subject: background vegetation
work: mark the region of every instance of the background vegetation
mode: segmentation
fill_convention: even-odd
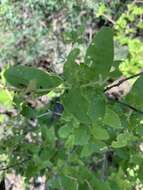
[[[126,76],[130,76],[138,72],[143,66],[143,2],[138,0],[114,1],[103,0],[99,1],[87,0],[74,0],[70,1],[64,0],[25,0],[21,1],[15,0],[1,0],[0,5],[0,68],[1,72],[0,85],[0,127],[1,181],[8,179],[8,173],[14,173],[19,174],[24,177],[18,182],[22,181],[22,186],[18,189],[27,188],[42,188],[43,183],[45,189],[56,190],[91,190],[95,189],[100,190],[125,190],[142,189],[143,179],[143,172],[142,115],[135,111],[129,109],[122,105],[115,102],[109,102],[104,95],[103,91],[109,80],[115,80],[123,74]],[[141,112],[143,103],[142,96],[142,76],[136,82],[131,93],[123,101],[133,106]],[[104,63],[101,68],[95,69],[90,62],[95,59],[92,50],[97,51],[96,55],[98,55]],[[112,39],[114,33],[114,71],[108,72],[112,58]],[[96,47],[92,46],[92,41],[99,45]],[[99,80],[98,74],[101,74],[103,80]],[[42,182],[37,182],[38,177],[41,177]],[[89,110],[88,117],[85,113],[87,109]],[[42,71],[50,73],[50,77]],[[37,82],[35,85],[35,77],[37,77]],[[82,67],[83,62],[87,65]],[[88,60],[89,55],[92,59]],[[14,65],[18,67],[9,67]],[[110,28],[114,28],[112,32]],[[105,47],[101,46],[105,43]],[[99,53],[103,51],[102,55]]]

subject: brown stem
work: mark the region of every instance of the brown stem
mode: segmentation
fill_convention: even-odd
[[[128,80],[132,79],[139,76],[143,74],[143,69],[142,71],[136,74],[126,78],[121,79],[120,81],[115,84],[112,85],[105,88],[104,91],[105,92],[109,90],[114,87],[116,87],[120,85],[124,82]]]

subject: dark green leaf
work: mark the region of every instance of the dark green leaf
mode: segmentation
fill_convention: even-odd
[[[104,122],[105,124],[110,126],[114,128],[122,128],[122,125],[119,117],[118,114],[117,114],[112,110],[108,108],[106,108],[106,113],[104,118]]]
[[[59,129],[58,133],[61,138],[67,138],[70,134],[72,131],[72,130],[71,126],[65,125],[63,126]]]
[[[94,182],[95,189],[100,190],[111,190],[110,185],[108,181],[100,181],[102,180],[95,179]]]
[[[113,63],[113,32],[111,28],[105,27],[100,30],[92,41],[88,49],[87,50],[85,59],[85,63],[89,65],[90,65],[92,70],[94,69],[95,76],[98,80],[100,75],[101,76],[104,78],[107,77],[111,67]]]
[[[25,88],[30,91],[35,91],[35,92],[39,90],[40,91],[48,89],[47,90],[45,93],[46,93],[53,88],[54,88],[61,84],[62,82],[60,78],[54,75],[49,74],[43,71],[36,68],[34,68],[26,66],[15,66],[11,67],[5,71],[4,75],[7,81],[8,82],[13,86],[19,88]],[[28,88],[30,89],[27,89]]]
[[[58,179],[61,181],[61,185],[65,190],[69,189],[67,190],[77,190],[78,186],[77,180],[75,178],[68,176],[65,176],[61,177],[61,179]]]
[[[85,145],[82,150],[81,155],[81,157],[88,157],[92,155],[92,154],[96,152],[100,152],[100,146],[96,144],[91,143],[86,145]]]
[[[83,123],[86,122],[84,123],[89,123],[89,119],[87,115],[88,107],[88,103],[86,99],[82,96],[81,91],[81,90],[77,88],[72,88],[67,94],[66,92],[62,98],[62,99],[64,106],[65,110],[74,115],[79,121]]]
[[[51,144],[55,142],[56,141],[55,130],[54,128],[49,128],[46,126],[42,126],[41,129],[42,137],[43,141],[45,141],[47,143]]]
[[[102,95],[100,94],[96,94],[96,92],[92,98],[91,96],[91,99],[89,101],[88,114],[92,122],[95,123],[96,121],[100,121],[104,118],[105,110],[105,101]]]
[[[80,52],[80,50],[76,48],[77,49],[73,49],[70,53],[67,59],[67,61],[64,66],[64,74],[65,80],[69,82],[74,83],[78,80],[79,76],[78,74],[80,65],[76,64],[76,59]]]
[[[92,125],[91,132],[95,139],[100,140],[105,140],[109,139],[109,135],[106,129],[105,130],[102,126],[98,125],[94,125],[93,127]]]
[[[81,127],[74,130],[74,137],[75,141],[74,144],[77,145],[84,145],[88,144],[89,138],[90,140],[90,135],[88,130],[85,128],[84,127],[84,126]]]

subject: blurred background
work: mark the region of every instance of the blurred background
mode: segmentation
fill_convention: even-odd
[[[143,66],[143,0],[71,0],[0,0],[0,69],[1,73],[0,86],[0,113],[12,108],[13,92],[9,92],[3,88],[3,84],[5,84],[2,73],[10,65],[24,65],[33,66],[44,70],[61,74],[63,71],[63,66],[66,61],[67,56],[73,47],[78,47],[81,51],[79,62],[82,62],[82,58],[85,54],[85,52],[93,37],[102,26],[109,26],[114,28],[114,38],[115,52],[114,60],[119,68],[121,73],[116,73],[113,80],[118,78],[121,75],[129,76],[138,72]],[[22,178],[13,172],[10,175],[6,174],[6,190],[20,190],[24,189],[24,183]],[[0,133],[4,135],[3,130],[5,126],[17,125],[18,122],[19,126],[23,121],[21,120],[13,121],[8,119],[9,115],[8,114],[15,114],[15,109],[11,112],[7,112],[7,118],[0,114]],[[31,190],[37,189],[42,190],[44,189],[45,177],[41,178],[31,179],[31,184],[28,188]],[[5,161],[4,166],[6,165],[7,159],[7,155],[3,154],[2,148],[0,151],[1,158],[0,159]],[[0,190],[4,190],[3,183],[3,170],[1,173],[1,182]],[[9,147],[11,142],[12,141],[7,142]],[[1,134],[0,139],[4,137]],[[14,138],[13,142],[17,142]],[[7,136],[7,130],[5,134]],[[21,154],[25,154],[22,151]]]

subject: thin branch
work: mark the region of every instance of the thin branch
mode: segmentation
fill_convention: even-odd
[[[108,153],[104,153],[103,158],[102,166],[101,173],[101,178],[103,181],[106,180],[107,174],[108,163],[107,159],[107,155],[106,154]]]
[[[142,115],[143,115],[143,111],[138,109],[133,106],[121,101],[117,100],[115,100],[117,103],[121,104],[126,107],[127,107],[132,110]]]
[[[117,23],[108,15],[104,14],[102,15],[110,22],[114,25]]]
[[[87,184],[90,190],[94,190],[93,189],[91,185],[87,179],[85,179],[85,181]]]
[[[136,74],[126,78],[121,79],[120,81],[115,84],[112,85],[105,88],[104,91],[105,92],[109,90],[114,87],[118,87],[120,85],[124,82],[128,80],[132,79],[141,75],[143,75],[143,69],[142,71]]]
[[[143,3],[143,1],[141,0],[134,0],[132,4]]]
[[[49,111],[44,113],[37,116],[37,118],[42,118],[40,117],[48,116],[50,113],[50,109]],[[53,114],[55,114],[57,116],[62,116],[62,114],[57,112],[54,112],[53,110]]]
[[[9,111],[5,110],[5,111],[0,110],[0,115],[6,115],[10,117],[17,116],[17,114],[15,110]]]

